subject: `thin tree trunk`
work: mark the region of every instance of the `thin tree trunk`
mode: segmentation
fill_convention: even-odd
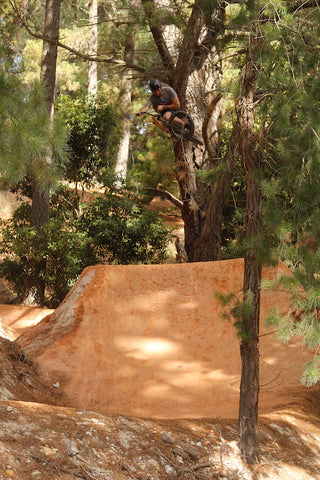
[[[116,161],[115,172],[124,180],[126,181],[130,147],[130,116],[129,111],[131,102],[132,90],[132,72],[130,68],[126,68],[123,72],[121,85],[120,98],[120,103],[122,112],[121,131],[121,136],[118,148]],[[127,65],[132,65],[134,58],[134,32],[130,30],[127,35],[125,45],[124,60]]]
[[[93,56],[97,56],[98,38],[98,27],[97,23],[98,15],[98,0],[89,0],[89,54]],[[88,94],[94,102],[95,98],[96,100],[97,92],[98,79],[97,72],[97,62],[93,61],[89,61],[88,66]]]
[[[259,352],[258,348],[259,336],[261,264],[257,255],[257,250],[253,247],[249,247],[245,256],[244,277],[244,300],[251,303],[250,313],[243,318],[243,334],[240,348],[242,368],[241,375],[239,421],[240,448],[243,460],[247,463],[252,464],[259,463],[260,457],[258,431],[259,368]],[[237,104],[237,113],[239,133],[239,142],[241,155],[246,181],[246,237],[249,242],[254,242],[262,231],[261,212],[261,190],[260,185],[255,176],[260,166],[260,154],[255,137],[254,126],[254,103],[255,85],[258,68],[250,55],[253,47],[258,45],[258,40],[253,38],[250,43],[245,65],[242,74],[242,93]]]
[[[60,12],[61,0],[46,0],[45,20],[44,31],[44,37],[42,53],[40,78],[45,83],[47,92],[47,105],[52,118],[53,114],[55,99],[56,77],[57,48],[58,50],[57,43],[59,39]]]
[[[24,298],[23,300],[26,305],[44,305],[45,282],[43,274],[46,267],[46,258],[44,253],[46,241],[46,237],[44,227],[49,218],[49,186],[45,186],[40,183],[39,179],[35,178],[33,182],[32,214],[31,219],[31,225],[35,228],[37,235],[33,245],[32,252],[27,263],[24,288]],[[56,78],[57,44],[59,37],[60,11],[61,0],[47,0],[46,4],[43,48],[42,53],[40,78],[45,83],[46,89],[46,98],[48,110],[51,119],[53,119],[55,94]],[[49,151],[43,161],[51,164],[51,154]]]

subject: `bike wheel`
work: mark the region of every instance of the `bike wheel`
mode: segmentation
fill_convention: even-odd
[[[194,123],[190,115],[184,111],[178,110],[172,114],[169,120],[168,124],[168,128],[173,138],[179,139],[183,139],[187,140],[193,136],[194,130]]]

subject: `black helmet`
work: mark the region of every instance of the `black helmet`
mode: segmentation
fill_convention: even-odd
[[[162,87],[162,86],[161,82],[157,79],[152,79],[149,83],[149,87],[151,91],[154,91]]]

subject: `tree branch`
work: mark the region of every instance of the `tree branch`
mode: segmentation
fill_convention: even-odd
[[[9,1],[12,7],[16,13],[23,26],[30,35],[35,38],[49,42],[56,45],[61,48],[68,51],[74,55],[85,60],[94,62],[103,63],[107,63],[114,64],[120,67],[129,68],[142,73],[145,73],[145,69],[135,65],[128,64],[122,60],[116,59],[112,57],[108,56],[100,55],[93,55],[86,53],[81,52],[69,46],[58,41],[54,41],[51,39],[40,33],[35,32],[31,29],[26,21],[23,17],[18,9],[13,2]]]
[[[299,1],[295,3],[288,6],[290,12],[291,12],[295,13],[297,10],[311,8],[315,8],[319,9],[320,7],[320,5],[318,0],[307,0],[303,1]]]
[[[157,48],[163,64],[166,70],[171,71],[174,69],[174,63],[164,39],[161,29],[159,25],[154,23],[153,18],[153,12],[155,8],[154,1],[152,0],[141,0],[142,5],[144,9],[148,22],[150,30],[153,36],[155,44]]]
[[[176,197],[174,195],[167,191],[152,187],[144,187],[144,190],[156,193],[157,194],[166,198],[173,204],[180,209],[182,208],[183,204],[183,202]]]
[[[219,93],[212,101],[211,101],[207,109],[207,111],[204,119],[202,125],[202,135],[206,149],[212,159],[216,156],[214,151],[209,141],[208,134],[208,125],[214,111],[218,103],[222,97]]]

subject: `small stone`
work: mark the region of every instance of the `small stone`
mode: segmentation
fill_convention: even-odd
[[[57,454],[57,450],[53,448],[47,447],[42,447],[42,449],[46,456],[51,457],[55,457]]]
[[[54,387],[58,389],[59,387],[60,389],[60,385],[61,386],[59,382],[57,382],[53,384]]]
[[[171,474],[174,473],[174,468],[169,465],[165,465],[164,467],[167,474]]]
[[[76,456],[79,452],[79,451],[75,444],[71,443],[69,446],[68,450],[69,450],[68,452],[70,456]]]

